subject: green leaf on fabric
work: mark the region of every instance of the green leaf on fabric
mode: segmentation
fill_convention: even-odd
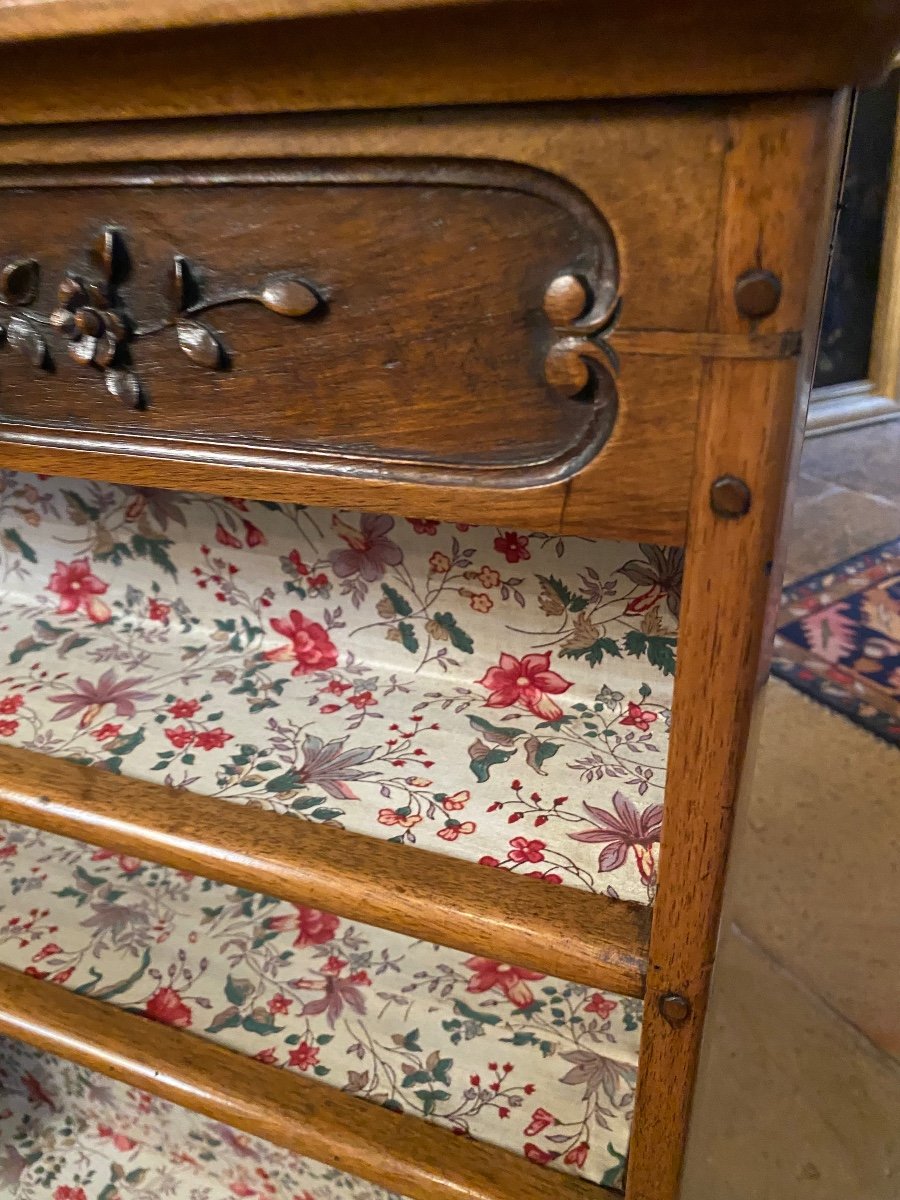
[[[498,1015],[493,1013],[483,1012],[472,1008],[461,1000],[457,999],[454,1002],[454,1010],[461,1016],[469,1020],[488,1025],[496,1025],[500,1023],[502,1018]]]
[[[137,533],[132,536],[131,543],[135,556],[148,558],[156,565],[176,579],[177,575],[176,569],[166,549],[174,543],[171,539],[161,538],[149,538]]]
[[[516,738],[525,734],[524,729],[514,727],[493,725],[485,719],[476,715],[469,715],[468,719],[470,723],[481,735],[486,741],[495,743],[504,746],[512,745]]]
[[[583,610],[587,604],[586,598],[575,595],[559,578],[552,576],[547,577],[538,575],[538,580],[550,590],[570,612],[577,613]]]
[[[478,783],[485,783],[489,778],[491,767],[504,763],[514,755],[515,751],[503,750],[497,747],[489,749],[480,742],[476,742],[473,746],[478,748],[477,753],[473,753],[473,747],[470,747],[470,768]]]
[[[646,657],[652,665],[662,670],[664,675],[673,675],[675,670],[675,662],[674,649],[676,645],[676,638],[658,635],[653,636],[645,634],[639,631],[633,630],[627,633],[624,640],[626,652],[633,657]]]
[[[386,583],[382,583],[381,587],[384,594],[392,606],[396,614],[403,617],[409,616],[412,611],[412,607],[406,599],[394,588]]]
[[[434,621],[445,630],[452,645],[463,653],[472,654],[474,650],[474,645],[471,637],[462,630],[451,613],[435,613],[433,617]]]
[[[584,658],[592,666],[600,665],[605,654],[614,657],[622,657],[621,652],[615,639],[608,637],[602,637],[595,640],[591,645],[584,647],[571,647],[561,651],[561,657]]]
[[[251,980],[245,979],[236,979],[230,974],[226,978],[225,992],[226,998],[233,1004],[238,1006],[243,1005],[254,990],[254,986]]]
[[[285,793],[298,789],[301,785],[298,773],[292,769],[289,770],[267,781],[265,786],[265,790],[272,793]]]
[[[29,544],[25,542],[19,533],[15,528],[10,527],[3,531],[4,536],[9,542],[13,544],[25,560],[35,565],[38,560],[35,552]]]

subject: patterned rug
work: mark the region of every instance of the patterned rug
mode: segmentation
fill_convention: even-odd
[[[895,746],[900,746],[900,538],[894,539],[785,588],[772,668],[774,674],[821,703],[841,713]]]

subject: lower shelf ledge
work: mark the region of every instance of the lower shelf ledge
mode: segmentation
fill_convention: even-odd
[[[218,1121],[367,1180],[414,1200],[552,1200],[615,1200],[621,1193],[556,1172],[546,1171],[510,1153],[467,1140],[462,1142],[448,1131],[425,1121],[363,1102],[316,1081],[294,1076],[186,1033],[138,1017],[0,966],[0,1032]]]
[[[318,907],[371,924],[624,995],[640,997],[644,992],[651,908],[570,888],[556,888],[467,862],[258,809],[239,808],[216,799],[131,779],[24,750],[3,747],[0,751],[0,817],[79,839],[119,854],[135,856],[298,903]]]

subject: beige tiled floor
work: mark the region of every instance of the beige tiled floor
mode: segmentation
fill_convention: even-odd
[[[900,1188],[900,761],[897,751],[777,680],[767,690],[754,773],[738,818],[727,890],[725,913],[681,1200],[899,1200]],[[900,533],[900,422],[810,440],[804,448],[788,551],[787,580],[816,571]]]

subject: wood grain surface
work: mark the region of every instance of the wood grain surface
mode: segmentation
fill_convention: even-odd
[[[782,521],[784,493],[794,439],[799,435],[810,375],[788,362],[716,361],[705,364],[691,506],[660,864],[660,884],[655,904],[626,1200],[672,1200],[676,1195],[716,940],[734,810],[758,688],[766,672],[760,671],[767,604],[781,584],[773,564]],[[831,232],[836,164],[827,144],[841,145],[845,112],[825,99],[799,107],[788,120],[757,114],[733,120],[731,148],[725,161],[716,269],[710,296],[709,329],[731,334],[749,327],[734,305],[734,279],[752,266],[773,271],[783,281],[782,301],[774,313],[757,323],[758,331],[771,333],[803,325],[808,311],[809,346],[814,346],[824,278],[822,246]],[[712,485],[722,476],[734,476],[749,485],[750,510],[741,517],[718,516],[709,504]],[[672,1020],[664,997],[682,997],[680,1019]]]
[[[590,279],[595,302],[610,312],[619,292],[615,242],[606,221],[581,192],[544,172],[522,167],[447,159],[413,162],[358,159],[350,162],[296,165],[275,161],[256,163],[0,174],[0,264],[37,263],[39,294],[23,304],[4,299],[10,322],[25,323],[46,347],[41,367],[8,346],[0,360],[0,438],[46,428],[73,442],[111,438],[135,455],[146,445],[176,458],[185,439],[194,460],[370,478],[497,487],[532,486],[565,480],[601,452],[616,417],[612,370],[600,367],[603,388],[589,385],[573,399],[546,380],[546,357],[558,337],[543,310],[545,292],[563,268],[577,269]],[[129,260],[98,305],[83,290],[100,279],[88,250],[105,227]],[[126,370],[140,389],[140,403],[123,404],[103,385]],[[290,285],[307,299],[292,317],[271,291]],[[113,317],[126,331],[107,363],[104,324]],[[169,294],[172,264],[185,274],[176,303]],[[69,318],[62,330],[48,325],[53,311]],[[67,290],[63,310],[55,294],[61,283]]]
[[[99,130],[0,130],[0,160],[24,168],[18,178],[34,180],[85,160],[146,162],[158,174],[160,160],[193,165],[253,158],[321,160],[430,160],[437,171],[448,157],[509,162],[560,176],[559,190],[604,213],[619,248],[622,315],[610,341],[620,354],[617,419],[605,448],[569,480],[524,488],[498,487],[483,475],[480,487],[415,484],[385,470],[375,478],[357,479],[350,461],[342,474],[300,474],[253,444],[216,446],[202,436],[202,420],[217,424],[215,406],[200,406],[197,443],[151,437],[139,427],[167,415],[123,413],[112,397],[84,394],[89,422],[56,422],[42,433],[43,407],[30,425],[8,426],[2,456],[8,466],[152,486],[167,486],[486,523],[506,522],[542,530],[669,542],[683,541],[700,362],[695,331],[702,331],[713,254],[715,210],[726,135],[727,107],[667,102],[660,104],[591,104],[587,106],[343,116],[103,127]],[[359,369],[347,343],[331,343],[342,361],[334,367],[358,389],[376,391],[384,363],[422,352],[395,332],[398,353],[378,361],[376,378]],[[546,349],[551,332],[534,295],[522,317],[530,342],[518,331],[512,342]],[[502,284],[482,272],[467,279],[464,297],[473,313],[485,312],[485,300]],[[715,349],[728,354],[784,354],[784,344],[736,337]],[[430,330],[419,306],[401,313],[410,332],[418,322],[442,353],[442,323],[435,319]],[[332,389],[317,422],[320,431],[348,408]],[[304,371],[297,382],[278,390],[274,407],[299,405]],[[299,343],[321,336],[334,314],[293,331]],[[549,262],[540,245],[530,245],[522,270]],[[344,263],[352,262],[354,228],[343,228],[340,248]],[[381,245],[391,272],[409,270],[391,257],[390,230],[384,230]],[[433,375],[425,365],[417,394],[427,406]],[[12,231],[3,235],[10,253],[27,253]],[[520,420],[505,437],[534,438]],[[476,319],[463,304],[459,311],[464,330]],[[66,253],[78,254],[73,228],[65,240]],[[262,312],[259,329],[271,331],[272,314]],[[503,355],[503,347],[490,343],[479,353]],[[104,209],[101,220],[115,223],[115,207]],[[283,385],[283,369],[275,362],[273,379]],[[25,173],[27,164],[42,164],[40,174]],[[239,385],[241,360],[235,359],[234,384]],[[134,422],[127,437],[121,436],[123,420]],[[332,256],[313,261],[329,271]],[[99,417],[109,427],[90,433]],[[444,331],[454,341],[459,322]],[[11,371],[5,351],[0,373]],[[466,420],[493,420],[490,412]],[[240,419],[260,421],[258,411]],[[558,266],[575,265],[567,254]],[[198,373],[187,361],[179,370]],[[450,425],[445,437],[459,437]]]
[[[639,997],[643,992],[650,908],[572,888],[560,888],[414,847],[393,844],[342,829],[122,777],[25,750],[0,748],[0,818],[14,821],[257,891],[500,961],[511,962],[571,981]]]
[[[136,0],[8,1],[0,7],[0,38],[14,39],[7,70],[0,74],[0,109],[7,124],[233,113],[265,113],[661,95],[771,92],[830,88],[872,80],[887,66],[900,33],[898,7],[883,0],[739,0],[723,5],[710,0],[639,0],[631,4],[568,0],[402,6],[403,0],[379,0],[397,11],[363,12],[360,0],[293,0],[291,7],[318,15],[276,22],[259,20],[290,0],[251,0],[246,4],[156,0],[143,6]],[[252,23],[210,27],[157,29],[217,17],[234,21],[239,7]]]
[[[449,1130],[409,1114],[400,1114],[351,1096],[318,1081],[259,1062],[186,1032],[122,1011],[109,1004],[70,993],[63,988],[0,966],[0,1034],[18,1039],[231,1126],[415,1200],[612,1200],[620,1194],[567,1174],[541,1168],[504,1149],[457,1137]]]

